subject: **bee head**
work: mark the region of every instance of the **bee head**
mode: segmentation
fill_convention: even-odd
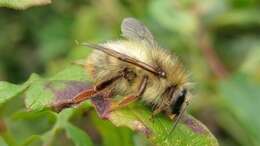
[[[184,111],[185,111],[188,104],[187,100],[186,102],[187,91],[188,93],[187,89],[182,89],[180,93],[176,96],[175,94],[175,97],[173,93],[172,97],[173,99],[170,105],[169,104],[170,111],[170,115],[169,115],[171,119],[175,118],[173,125],[173,126],[170,131],[166,137],[166,138],[174,131],[177,126],[177,125],[182,117],[184,113]]]
[[[171,114],[178,115],[179,115],[182,109],[183,105],[184,104],[185,104],[187,92],[187,89],[182,89],[181,91],[176,97],[176,94],[173,101],[172,99],[172,103],[170,105]]]

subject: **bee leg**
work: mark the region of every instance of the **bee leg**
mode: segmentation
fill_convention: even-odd
[[[112,108],[108,111],[111,112],[115,110],[125,106],[136,100],[141,97],[141,96],[144,92],[147,84],[148,78],[147,76],[144,76],[142,80],[137,94],[135,95],[130,95],[123,98],[122,100],[118,101],[112,103],[111,107]]]
[[[162,108],[158,108],[154,110],[151,115],[149,119],[149,120],[154,121],[155,116],[161,112],[162,110]]]
[[[80,103],[85,100],[89,99],[102,90],[106,88],[117,80],[121,78],[122,76],[123,78],[123,74],[118,74],[118,75],[113,77],[110,79],[106,80],[91,88],[83,91],[78,94],[74,97],[73,96],[72,102],[73,100],[73,104],[77,104]]]
[[[88,99],[95,95],[97,92],[95,89],[95,87],[91,87],[93,88],[87,89],[81,92],[74,97],[73,96],[72,102],[73,104],[77,104],[82,102],[83,101]]]

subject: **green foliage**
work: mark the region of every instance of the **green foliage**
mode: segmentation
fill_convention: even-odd
[[[65,81],[81,81],[86,80],[87,75],[86,74],[83,69],[77,66],[73,66],[71,67],[65,69],[65,70],[58,73],[52,77],[51,77],[47,80],[37,80],[39,81],[33,83],[26,92],[26,97],[25,101],[26,107],[32,110],[41,110],[44,108],[51,106],[56,97],[55,96],[55,91],[57,92],[61,90],[65,90],[66,86],[69,83]],[[64,97],[62,98],[67,98],[65,97]]]
[[[0,105],[10,99],[16,96],[22,92],[33,82],[38,79],[38,76],[36,74],[32,74],[28,81],[26,82],[22,85],[17,85],[10,83],[2,81],[0,81]]]
[[[160,1],[155,1],[151,3],[150,10],[153,17],[155,17],[155,19],[157,19],[161,26],[166,28],[171,31],[177,32],[184,35],[191,34],[197,29],[196,17],[192,15],[191,16],[187,10],[179,11],[178,8],[177,3],[171,3],[171,1],[167,0],[162,0]],[[178,29],[182,27],[186,29]]]
[[[51,3],[51,0],[0,0],[0,7],[7,7],[17,9],[26,9],[33,6],[45,5]]]
[[[257,116],[253,116],[258,114],[259,108],[257,108],[259,103],[260,103],[260,99],[259,97],[260,93],[259,89],[260,87],[260,83],[256,84],[251,80],[247,80],[248,76],[241,74],[239,74],[230,79],[226,81],[221,81],[219,84],[219,88],[222,99],[220,100],[225,104],[223,108],[227,109],[228,111],[232,113],[232,117],[228,118],[223,118],[223,122],[227,123],[231,120],[236,120],[240,122],[232,126],[232,128],[237,130],[237,131],[241,131],[241,127],[247,131],[246,133],[250,133],[250,137],[246,137],[245,133],[239,133],[239,132],[236,134],[237,138],[241,137],[238,135],[243,135],[244,138],[242,139],[244,144],[245,144],[250,142],[257,146],[260,136],[259,130],[260,128],[260,124],[259,126],[260,118]],[[229,126],[232,124],[227,124],[223,124],[223,126]],[[224,114],[223,112],[224,116],[228,116],[225,112]],[[247,100],[244,99],[247,98]]]
[[[134,130],[140,131],[145,134],[152,143],[156,145],[173,146],[180,146],[178,145],[186,146],[190,145],[199,146],[205,146],[203,145],[212,146],[217,146],[218,144],[217,140],[214,137],[204,125],[192,117],[188,116],[184,117],[182,122],[178,126],[176,130],[170,135],[168,135],[173,125],[173,122],[161,115],[151,120],[151,111],[139,105],[135,105],[112,113],[111,118],[112,123],[118,126],[125,126],[129,127]]]
[[[5,142],[1,136],[0,138],[0,145],[3,146],[8,146]]]
[[[162,114],[155,118],[155,122],[149,121],[147,116],[150,110],[138,105],[132,105],[119,111],[109,120],[100,120],[88,101],[77,107],[68,109],[57,114],[50,109],[61,99],[66,99],[75,94],[74,85],[78,86],[77,90],[88,85],[89,78],[81,67],[67,65],[79,59],[84,60],[92,50],[75,45],[75,40],[94,43],[99,43],[110,40],[118,39],[120,35],[120,23],[123,18],[131,16],[143,21],[151,30],[161,46],[168,49],[177,55],[191,74],[191,79],[194,83],[194,95],[188,112],[201,121],[213,132],[222,146],[256,146],[260,145],[259,133],[260,129],[257,114],[259,107],[260,59],[259,10],[260,4],[258,0],[187,0],[183,1],[171,0],[142,1],[136,0],[101,0],[97,1],[85,0],[68,1],[64,0],[54,1],[50,4],[43,6],[51,0],[0,0],[0,12],[0,24],[1,28],[0,41],[0,145],[21,146],[57,145],[70,146],[85,143],[101,146],[148,146],[150,141],[160,143],[161,139],[156,136],[161,133],[157,128],[164,129],[161,123],[166,124],[169,129],[171,124]],[[146,134],[141,134],[129,129],[134,129],[133,124],[128,121],[140,120],[139,112],[145,115],[142,119],[149,129],[157,132],[145,139]],[[207,48],[211,48],[228,73],[225,78],[220,78],[216,72],[220,70],[212,67],[212,54],[208,53]],[[194,133],[190,135],[189,128],[186,124],[181,123],[171,137],[175,140],[183,133],[189,138],[201,134]],[[205,141],[211,139],[207,135],[203,138]],[[32,72],[36,72],[42,76],[34,74],[29,78]],[[73,93],[60,95],[66,91]],[[120,120],[116,114],[123,115]],[[134,107],[138,113],[132,113]],[[17,11],[13,9],[22,9],[25,11]],[[114,125],[123,125],[118,128]]]
[[[65,125],[65,128],[68,135],[68,137],[72,139],[76,146],[91,146],[93,145],[90,139],[86,134],[86,133],[81,130],[73,125],[68,123],[69,124]]]
[[[105,120],[100,119],[97,115],[95,111],[94,110],[91,114],[91,118],[97,129],[100,133],[102,137],[103,145],[106,146],[111,146],[109,145],[118,146],[123,146],[121,145],[128,146],[133,146],[134,144],[133,138],[134,134],[129,128],[126,128],[126,126],[122,127],[115,127],[112,123]],[[136,145],[140,145],[138,142]],[[114,132],[111,132],[112,131]],[[119,139],[121,140],[118,140]]]

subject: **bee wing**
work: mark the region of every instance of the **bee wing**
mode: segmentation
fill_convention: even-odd
[[[126,18],[122,21],[121,28],[122,36],[123,36],[128,39],[138,41],[142,41],[151,47],[156,47],[157,45],[156,41],[155,41],[153,36],[149,29],[142,23],[136,19],[134,18]]]

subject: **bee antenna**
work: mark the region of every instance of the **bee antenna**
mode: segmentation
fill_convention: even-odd
[[[164,140],[165,140],[174,132],[176,128],[184,113],[186,109],[187,105],[185,105],[177,117],[173,125],[173,126],[170,131],[165,137]]]

